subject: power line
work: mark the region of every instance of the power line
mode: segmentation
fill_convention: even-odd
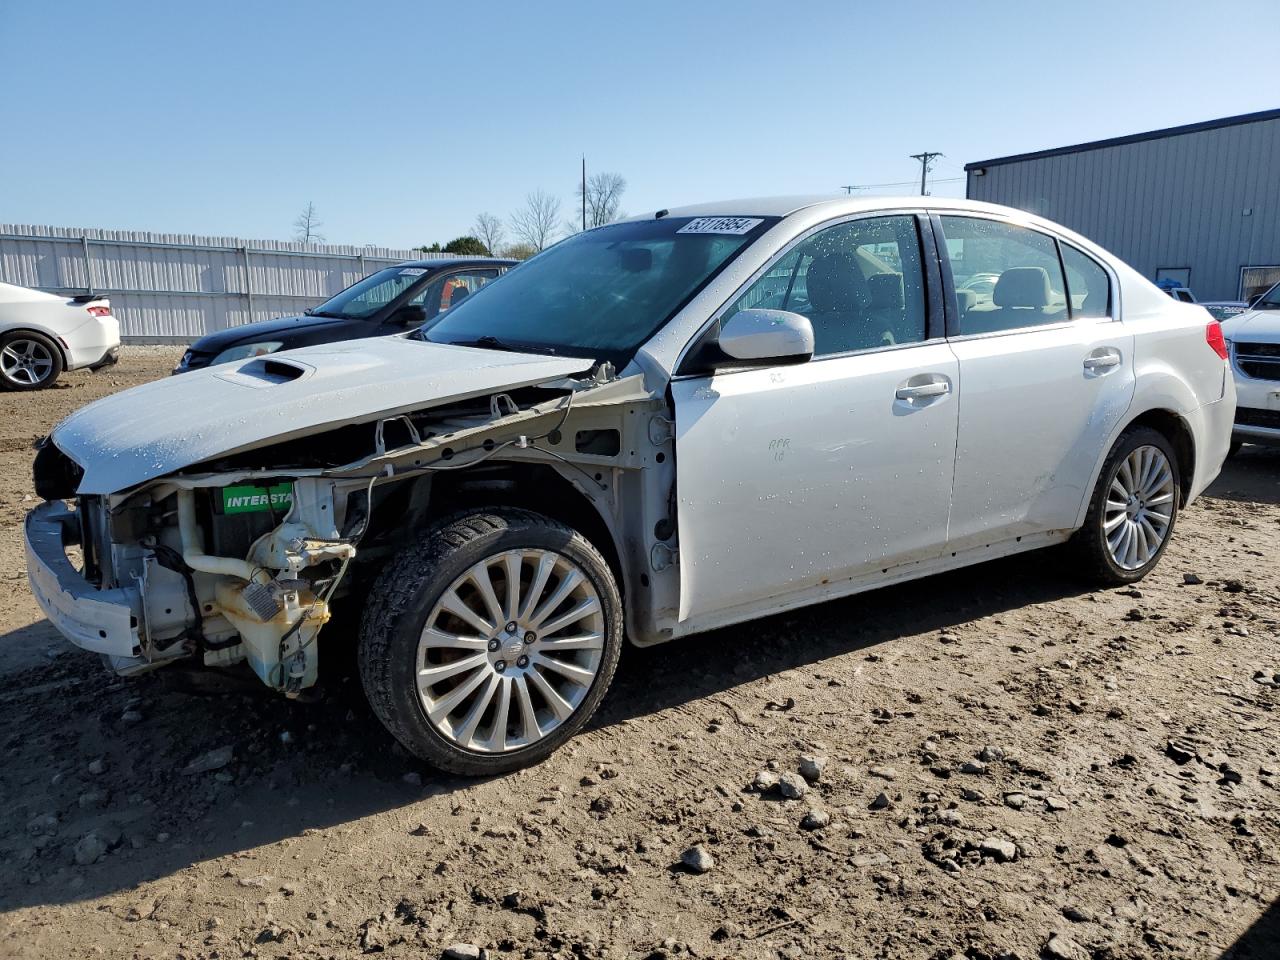
[[[845,190],[847,194],[851,193],[855,190],[863,190],[877,188],[914,185],[916,181],[913,180],[909,181],[901,181],[869,184],[849,185],[843,185],[839,188]],[[964,181],[966,177],[955,177],[951,178],[934,179],[931,183],[938,184]]]
[[[927,195],[927,175],[932,167],[935,160],[945,155],[940,152],[929,152],[927,151],[920,154],[911,155],[911,158],[918,160],[921,164],[920,193],[922,196]]]

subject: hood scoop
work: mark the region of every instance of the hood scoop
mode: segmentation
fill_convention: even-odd
[[[289,359],[266,356],[255,358],[244,363],[234,370],[218,371],[215,375],[218,379],[243,386],[258,388],[266,388],[300,380],[314,373],[314,368],[307,364]]]

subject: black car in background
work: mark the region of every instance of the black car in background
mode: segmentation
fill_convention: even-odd
[[[404,333],[432,320],[519,262],[514,260],[474,257],[411,261],[384,269],[364,278],[303,315],[244,324],[210,334],[192,343],[173,372],[177,373],[308,345]]]

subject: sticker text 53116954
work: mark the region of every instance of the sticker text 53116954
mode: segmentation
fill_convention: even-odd
[[[680,234],[714,234],[741,235],[747,233],[763,221],[759,218],[737,217],[700,217],[692,220],[676,232]]]

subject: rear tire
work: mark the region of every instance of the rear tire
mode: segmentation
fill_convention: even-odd
[[[1133,427],[1119,437],[1104,463],[1082,528],[1075,535],[1071,543],[1084,574],[1092,581],[1109,585],[1129,584],[1142,579],[1157,565],[1171,538],[1176,524],[1181,498],[1179,467],[1173,447],[1164,435],[1149,427]]]
[[[51,340],[42,334],[25,331],[11,331],[0,336],[0,387],[14,391],[25,391],[41,389],[52,385],[64,369],[63,357],[60,348]]]
[[[616,671],[622,643],[623,608],[613,573],[597,549],[578,532],[545,516],[519,509],[495,508],[444,519],[389,562],[371,589],[357,645],[361,680],[374,713],[408,751],[440,769],[461,775],[495,775],[538,763],[578,732],[595,712]]]

